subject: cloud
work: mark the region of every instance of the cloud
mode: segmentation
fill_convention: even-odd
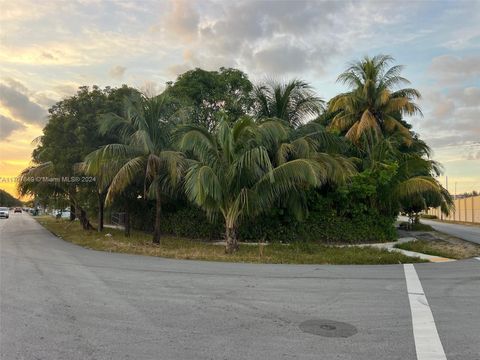
[[[171,11],[167,14],[165,28],[169,33],[184,40],[190,41],[197,37],[198,27],[200,18],[198,13],[192,5],[192,2],[185,0],[175,0],[171,2]]]
[[[121,79],[123,76],[126,70],[126,67],[118,65],[117,65],[110,69],[109,74],[112,78],[119,79]]]
[[[480,77],[480,56],[457,56],[448,54],[433,58],[429,66],[428,75],[436,87],[425,90],[421,105],[425,110],[425,120],[420,122],[418,127],[427,142],[435,149],[448,148],[462,155],[463,159],[476,159],[477,151],[470,148],[477,145],[480,138],[480,88],[477,81]],[[470,86],[473,82],[474,86]]]
[[[439,82],[450,84],[460,83],[466,80],[473,80],[478,77],[480,77],[480,55],[460,57],[452,55],[444,55],[433,58],[429,69],[435,79]]]
[[[467,160],[480,160],[480,150],[477,150],[479,151],[469,153],[466,157]]]
[[[80,85],[69,83],[62,83],[64,84],[59,84],[55,85],[52,87],[55,92],[61,97],[68,97],[74,95],[77,91]]]
[[[10,118],[0,114],[0,141],[6,140],[13,132],[18,130],[22,130],[26,128],[25,125],[19,122],[15,121]]]
[[[445,88],[442,92],[434,90],[426,91],[422,102],[422,106],[425,110],[425,120],[417,122],[416,126],[427,142],[433,148],[440,148],[451,147],[452,151],[463,152],[467,151],[460,146],[470,146],[475,144],[479,144],[480,134],[480,127],[479,123],[480,115],[480,88],[476,87],[459,88],[455,87],[453,88]]]
[[[183,62],[169,65],[169,73],[175,73],[182,69],[200,67],[211,69],[226,66],[236,67],[248,72],[253,77],[264,77],[266,73],[285,73],[291,76],[308,76],[322,74],[336,56],[342,53],[346,53],[355,49],[362,43],[369,44],[373,29],[377,26],[391,25],[405,17],[406,10],[398,9],[394,3],[371,3],[359,4],[348,1],[336,2],[300,1],[287,0],[283,1],[249,1],[219,2],[203,1],[199,3],[180,1],[174,2],[166,22],[157,26],[163,29],[165,36],[164,40],[180,51],[196,54],[189,58],[182,57]],[[395,15],[391,16],[394,8]],[[196,5],[201,3],[202,7]]]
[[[45,118],[47,114],[44,108],[43,108],[36,103],[30,100],[30,97],[16,89],[15,86],[10,86],[7,84],[0,84],[0,104],[9,111],[9,112],[16,120],[20,120],[32,124],[42,124],[45,122]]]
[[[266,71],[275,75],[280,75],[286,73],[293,73],[297,72],[299,68],[307,68],[307,60],[309,55],[309,51],[293,44],[275,44],[272,46],[264,48],[257,52],[253,56],[253,61],[258,68],[262,71]]]

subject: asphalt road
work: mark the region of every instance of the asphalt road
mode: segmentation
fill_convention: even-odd
[[[427,224],[431,226],[436,230],[462,239],[480,244],[480,226],[473,226],[447,223],[443,222],[429,220],[425,219],[421,219],[421,223]]]
[[[421,219],[420,222],[431,226],[436,230],[443,233],[460,238],[461,239],[480,244],[480,226],[465,225],[436,221],[425,219]],[[408,217],[404,216],[399,216],[398,219],[400,221],[408,221]]]
[[[426,298],[415,304],[416,311],[433,314],[434,323],[428,323],[426,328],[436,327],[447,360],[480,360],[480,261],[474,259],[449,263],[414,265],[423,289],[407,291],[407,279],[404,265],[380,266],[318,266],[234,264],[175,260],[92,251],[62,241],[45,230],[28,215],[12,214],[11,218],[0,222],[0,359],[84,360],[89,359],[297,359],[401,360],[417,359],[418,343],[428,344],[429,337],[435,335],[421,329],[423,318],[414,316],[413,323],[410,301],[419,295]],[[305,321],[320,319],[349,323],[350,337],[328,337],[305,333]],[[347,336],[345,332],[331,332],[332,328],[327,325],[320,328],[325,333]],[[437,359],[426,355],[419,355],[418,360]]]

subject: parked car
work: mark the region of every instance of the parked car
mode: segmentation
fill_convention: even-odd
[[[0,218],[4,218],[8,219],[9,217],[9,209],[6,207],[0,207]]]
[[[20,207],[16,207],[14,210],[14,213],[22,213],[22,209]]]

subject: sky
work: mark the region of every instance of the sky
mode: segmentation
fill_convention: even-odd
[[[447,175],[449,191],[458,193],[480,189],[480,1],[292,1],[140,0],[131,1],[69,0],[0,0],[0,187],[16,195],[13,179],[28,165],[33,147],[32,140],[40,136],[47,119],[47,109],[62,98],[75,94],[77,88],[82,85],[117,86],[127,84],[144,90],[160,92],[166,83],[185,71],[198,67],[213,71],[222,66],[244,70],[255,83],[270,78],[283,79],[300,78],[310,83],[325,101],[346,89],[335,80],[348,64],[367,55],[388,54],[393,56],[397,64],[406,65],[403,74],[423,96],[419,103],[424,115],[406,119],[434,151],[433,158],[443,164],[445,172],[440,180],[444,183]]]

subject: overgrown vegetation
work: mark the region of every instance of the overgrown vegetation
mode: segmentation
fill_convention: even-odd
[[[241,244],[234,254],[226,254],[223,247],[209,242],[197,241],[181,237],[163,236],[161,246],[152,243],[150,235],[139,231],[133,231],[130,237],[126,238],[120,230],[108,229],[109,237],[92,230],[87,231],[83,230],[79,223],[66,220],[59,220],[46,216],[37,218],[42,225],[55,234],[65,240],[94,250],[166,257],[180,259],[259,263],[304,264],[390,264],[424,262],[418,258],[406,256],[400,253],[366,247],[333,247],[310,242],[298,242],[290,244],[250,245]]]
[[[22,202],[14,197],[4,190],[2,189],[0,189],[0,206],[9,207],[17,206],[21,206],[22,204]]]
[[[97,215],[96,229],[102,232],[105,210],[125,212],[127,221],[125,235],[129,236],[131,227],[152,233],[152,243],[165,245],[161,240],[161,233],[194,238],[225,238],[227,254],[239,251],[238,240],[281,242],[308,241],[331,243],[375,242],[392,240],[395,236],[394,221],[399,211],[408,213],[413,223],[417,222],[419,212],[431,206],[440,206],[446,214],[452,205],[451,197],[435,178],[441,171],[441,166],[430,159],[430,150],[405,120],[405,115],[422,114],[415,102],[421,95],[414,89],[399,86],[409,82],[401,76],[402,66],[390,67],[392,57],[380,55],[354,63],[337,79],[348,87],[347,91],[326,102],[319,98],[311,86],[302,80],[253,84],[241,70],[222,68],[218,71],[192,70],[181,75],[159,95],[148,96],[126,86],[117,89],[81,88],[77,94],[51,107],[49,119],[32,157],[34,166],[24,170],[19,189],[22,194],[34,195],[38,204],[52,208],[70,206],[73,220],[77,215],[85,231],[93,229],[91,217]]]
[[[435,241],[429,240],[417,240],[413,241],[407,242],[395,245],[396,248],[437,256],[454,259],[461,259],[470,257],[480,255],[480,246],[475,250],[471,250],[467,251],[457,244],[452,244],[446,241],[436,240]]]
[[[400,224],[400,228],[405,230],[412,231],[434,231],[434,229],[429,225],[418,222],[419,223],[404,222]]]

